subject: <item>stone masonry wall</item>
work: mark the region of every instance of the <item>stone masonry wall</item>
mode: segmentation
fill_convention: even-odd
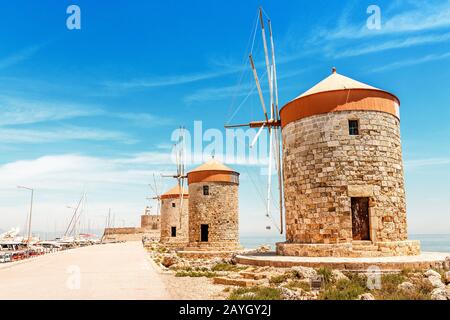
[[[391,114],[373,111],[344,111],[312,116],[289,124],[283,128],[284,185],[286,214],[286,230],[287,242],[328,244],[352,242],[351,197],[369,197],[370,234],[372,241],[402,241],[407,239],[406,211],[399,120]],[[359,120],[359,135],[349,135],[348,120]]]
[[[160,242],[166,244],[170,243],[186,245],[188,241],[188,227],[189,215],[188,211],[189,207],[189,199],[183,199],[182,209],[181,214],[181,220],[180,217],[180,209],[181,203],[180,198],[171,198],[167,199],[161,199],[161,237]],[[176,226],[176,237],[171,237],[171,228]],[[171,206],[174,202],[175,207]]]
[[[149,229],[152,230],[156,230],[160,229],[161,222],[160,220],[160,216],[158,215],[141,215],[141,228]]]
[[[218,182],[207,182],[203,183],[189,183],[189,247],[198,249],[213,250],[236,250],[239,246],[239,233],[238,188],[237,184]],[[201,224],[209,224],[209,242],[200,242]],[[203,195],[203,185],[209,185],[209,195]]]
[[[160,231],[158,230],[153,230],[145,228],[124,227],[122,228],[105,228],[104,233],[102,237],[102,242],[117,241],[141,241],[143,237],[151,238],[159,241]]]

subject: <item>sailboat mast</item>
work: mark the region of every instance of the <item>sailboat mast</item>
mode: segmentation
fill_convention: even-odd
[[[81,203],[83,196],[79,201],[75,209],[68,226],[67,226],[66,230],[64,234],[64,236],[67,236],[68,233],[71,228],[73,222],[78,210]],[[83,195],[84,197],[84,194]]]
[[[28,225],[28,241],[27,239],[28,245],[30,244],[31,236],[31,229],[32,213],[33,205],[34,193],[34,189],[31,189],[31,198],[30,209]]]

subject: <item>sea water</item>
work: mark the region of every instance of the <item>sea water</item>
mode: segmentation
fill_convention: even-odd
[[[410,240],[421,240],[421,250],[428,252],[445,252],[450,253],[450,234],[413,234],[408,236]],[[240,240],[241,245],[246,248],[251,249],[257,248],[262,245],[269,245],[273,251],[275,249],[275,243],[280,242],[286,241],[285,240],[284,236],[268,235],[267,236],[261,235],[241,235]]]

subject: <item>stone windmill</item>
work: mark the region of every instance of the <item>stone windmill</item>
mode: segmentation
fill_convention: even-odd
[[[185,127],[179,127],[179,140],[174,146],[174,153],[176,165],[176,173],[172,175],[163,175],[163,177],[169,177],[177,180],[177,185],[164,193],[159,197],[161,205],[161,243],[175,247],[184,247],[188,241],[188,222],[189,216],[188,211],[189,201],[188,203],[189,196],[185,186],[187,177],[185,170],[185,163],[186,159],[185,150]]]
[[[280,209],[283,196],[286,222],[286,242],[277,244],[277,253],[281,255],[314,256],[348,256],[352,257],[367,256],[416,255],[420,253],[420,244],[416,241],[409,241],[407,235],[406,212],[400,130],[399,99],[391,93],[338,74],[334,68],[329,76],[281,108],[278,115],[278,102],[275,61],[271,28],[269,23],[272,54],[271,63],[268,55],[261,9],[260,15],[270,92],[270,119],[266,110],[266,106],[252,56],[250,60],[264,115],[265,120],[246,124],[251,127],[260,127],[257,138],[265,127],[274,135],[275,150],[279,179],[284,187],[280,189]],[[281,208],[279,217],[282,222],[283,212]],[[281,157],[276,157],[279,149]]]
[[[268,176],[266,199],[266,216],[270,218],[271,214],[270,211],[272,198],[272,171],[275,161],[275,165],[278,181],[278,196],[279,216],[280,220],[279,227],[280,233],[283,234],[283,191],[282,174],[281,151],[281,141],[280,122],[278,106],[278,94],[277,73],[275,55],[275,51],[271,21],[267,20],[271,50],[269,55],[266,31],[262,8],[259,9],[259,19],[264,49],[266,72],[270,96],[268,104],[265,100],[261,86],[260,80],[251,51],[249,58],[252,71],[259,97],[264,117],[264,120],[252,122],[248,124],[232,125],[226,125],[225,128],[233,128],[247,126],[254,128],[259,128],[258,132],[251,143],[250,147],[254,147],[264,129],[268,129],[269,137]],[[255,35],[257,30],[255,28]]]

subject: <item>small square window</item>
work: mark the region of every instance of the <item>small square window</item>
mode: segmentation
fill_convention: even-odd
[[[177,233],[176,227],[171,227],[171,237],[176,237],[176,231]]]
[[[359,135],[359,124],[358,120],[349,120],[349,135]]]
[[[203,186],[203,195],[209,195],[209,186]]]
[[[175,208],[176,206],[176,204],[174,203],[172,203],[172,208]]]

